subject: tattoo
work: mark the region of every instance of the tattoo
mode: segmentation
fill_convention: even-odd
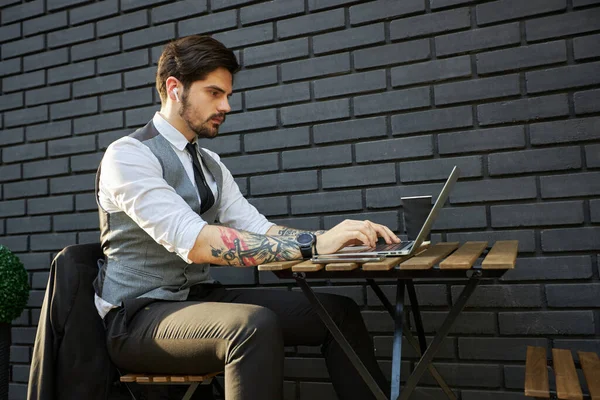
[[[219,229],[221,238],[224,244],[224,248],[218,248],[212,247],[211,251],[213,256],[224,260],[226,264],[234,266],[253,266],[273,261],[292,260],[298,259],[300,255],[299,249],[295,240],[288,237],[270,236],[262,235],[220,227]]]
[[[309,232],[311,231],[300,230],[284,227],[282,225],[277,233],[277,235],[282,236],[292,236],[296,237],[299,234],[305,232]],[[316,231],[310,232],[318,236],[326,232],[326,230],[320,230]]]

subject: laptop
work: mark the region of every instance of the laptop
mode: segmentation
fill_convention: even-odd
[[[384,243],[372,248],[364,246],[353,246],[345,247],[335,254],[317,255],[313,256],[312,260],[314,263],[333,262],[364,262],[381,260],[386,257],[393,257],[413,255],[419,248],[430,232],[434,222],[449,196],[450,192],[458,179],[460,171],[457,166],[454,166],[437,199],[415,240],[388,245]]]

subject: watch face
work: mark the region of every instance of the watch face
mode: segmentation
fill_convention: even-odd
[[[297,236],[296,241],[301,245],[308,245],[312,244],[313,240],[314,240],[312,235],[309,233],[302,233]]]

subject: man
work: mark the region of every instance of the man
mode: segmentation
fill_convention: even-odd
[[[387,227],[367,221],[345,221],[326,232],[307,233],[272,224],[242,196],[231,174],[216,154],[196,146],[198,138],[214,138],[230,109],[228,98],[232,92],[232,77],[239,67],[234,54],[215,39],[195,35],[167,44],[159,60],[156,83],[161,99],[161,109],[146,126],[110,145],[105,154],[98,172],[98,195],[102,245],[106,260],[95,283],[96,306],[106,325],[109,354],[118,367],[131,371],[190,374],[224,370],[226,399],[282,399],[284,346],[321,344],[335,390],[341,399],[369,399],[373,395],[314,312],[302,293],[277,290],[227,290],[209,277],[208,264],[247,267],[278,260],[292,260],[310,257],[313,251],[328,255],[351,243],[375,244],[379,236],[389,243],[400,241]],[[320,299],[383,389],[386,383],[374,357],[372,345],[357,305],[346,296],[320,295]]]

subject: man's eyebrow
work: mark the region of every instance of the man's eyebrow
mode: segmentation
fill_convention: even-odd
[[[213,89],[218,91],[222,93],[223,93],[227,94],[227,95],[227,96],[231,96],[233,94],[231,93],[228,94],[226,92],[226,91],[218,86],[214,85],[209,85],[204,88],[211,89]]]

